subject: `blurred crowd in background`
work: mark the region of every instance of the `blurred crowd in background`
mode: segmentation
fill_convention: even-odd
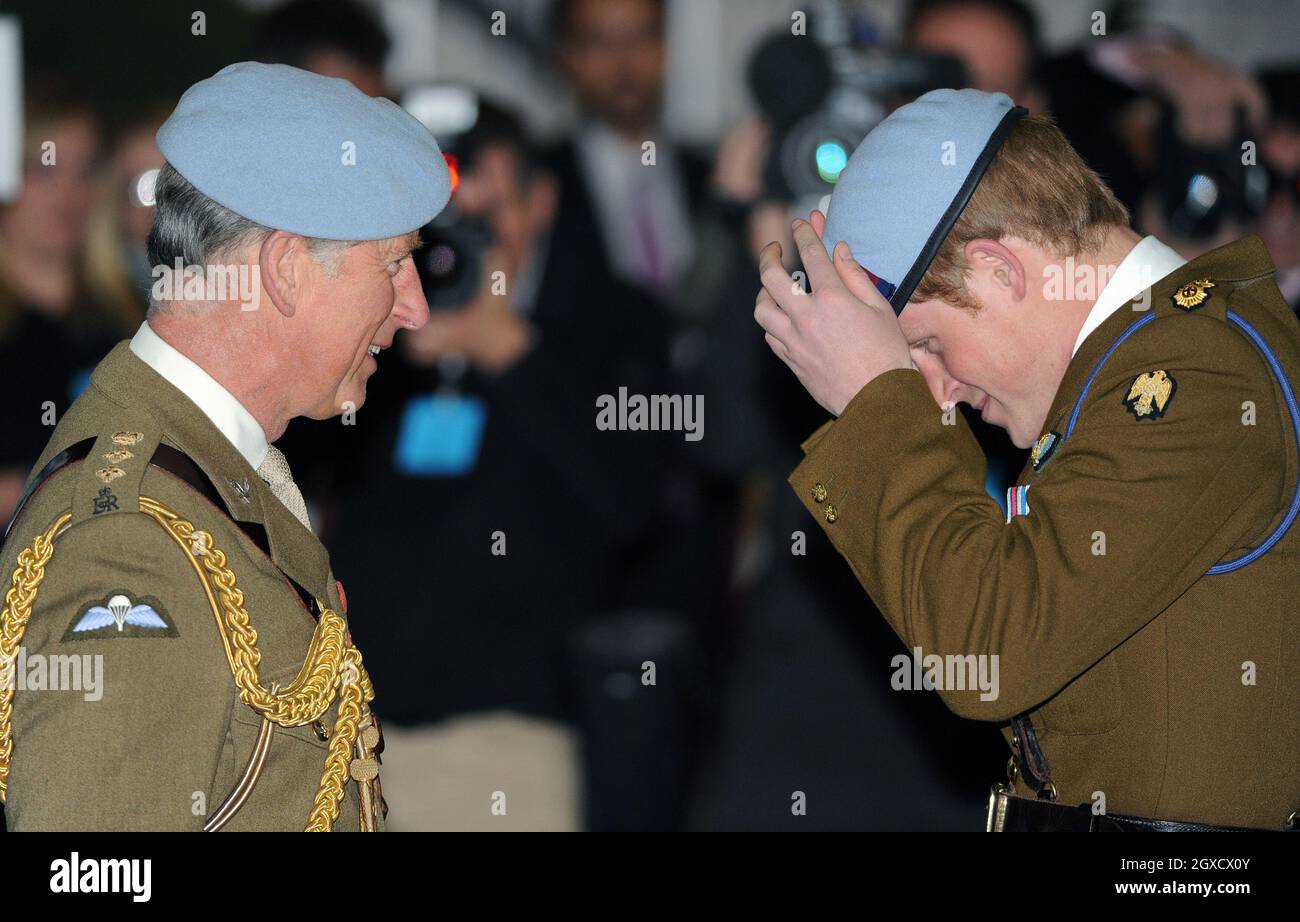
[[[426,230],[421,268],[433,313],[425,329],[397,337],[355,419],[295,422],[281,442],[348,595],[351,627],[377,686],[388,742],[383,779],[394,828],[494,828],[486,791],[510,792],[510,825],[554,829],[974,829],[1007,755],[996,727],[959,721],[931,694],[892,691],[893,657],[906,652],[785,483],[803,440],[825,416],[768,350],[752,317],[760,247],[789,237],[790,219],[822,204],[854,143],[891,109],[938,85],[1006,92],[1033,112],[1048,112],[1130,209],[1135,225],[1190,257],[1253,232],[1268,245],[1286,299],[1300,306],[1300,55],[1242,64],[1216,55],[1219,36],[1150,25],[1137,3],[1102,4],[1105,26],[1073,4],[1073,40],[1048,48],[1041,36],[1055,5],[1014,0],[916,0],[910,3],[767,3],[770,22],[728,77],[751,113],[723,127],[716,144],[681,143],[664,111],[665,85],[690,62],[676,55],[668,24],[687,0],[538,0],[532,3],[291,1],[206,4],[206,36],[194,36],[190,10],[158,5],[89,5],[79,28],[114,20],[102,40],[115,67],[92,73],[65,31],[78,6],[3,4],[22,30],[23,169],[14,197],[0,203],[0,381],[7,431],[0,451],[0,516],[9,519],[31,465],[99,359],[144,320],[152,277],[145,253],[156,130],[186,85],[238,59],[281,62],[350,80],[369,95],[390,95],[427,123],[455,164],[458,180],[450,212]],[[452,15],[483,30],[473,65],[418,86],[389,83],[398,46],[388,5]],[[595,427],[597,396],[628,394],[703,395],[703,439],[672,431],[606,432]],[[527,95],[489,91],[496,8],[508,11],[502,42],[536,82],[571,100],[572,118],[539,129]],[[1026,460],[1002,434],[967,416],[988,455],[990,496],[999,497]],[[1260,4],[1267,30],[1296,31],[1282,4]],[[722,23],[744,0],[708,0]],[[57,166],[42,163],[43,142],[56,143]]]

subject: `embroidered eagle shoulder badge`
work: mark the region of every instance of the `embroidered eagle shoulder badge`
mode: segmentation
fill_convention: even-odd
[[[1164,415],[1175,393],[1177,384],[1176,380],[1163,369],[1141,373],[1133,382],[1123,402],[1125,406],[1138,419],[1157,419]]]

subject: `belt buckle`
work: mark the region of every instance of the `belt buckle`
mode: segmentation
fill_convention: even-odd
[[[1011,795],[1009,788],[1003,784],[999,783],[991,786],[988,801],[986,823],[986,832],[1004,832],[1004,828],[1007,808]]]

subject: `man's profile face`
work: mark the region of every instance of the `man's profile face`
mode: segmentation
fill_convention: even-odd
[[[1016,446],[1028,449],[1039,437],[1060,381],[1052,379],[1052,363],[1044,359],[1049,344],[1035,340],[1032,326],[1021,319],[1027,308],[1026,301],[1002,303],[989,299],[978,312],[969,312],[939,300],[909,302],[898,319],[917,369],[921,372],[936,402],[945,409],[964,402],[980,412],[985,421],[1004,428]]]
[[[348,247],[339,257],[333,278],[325,267],[310,260],[310,276],[301,307],[304,314],[298,351],[303,360],[302,375],[310,387],[309,399],[318,400],[303,414],[319,420],[359,408],[365,401],[367,379],[377,370],[379,360],[369,352],[372,345],[387,349],[400,328],[418,329],[428,321],[428,307],[410,254],[419,244],[418,231],[379,241],[367,241]]]

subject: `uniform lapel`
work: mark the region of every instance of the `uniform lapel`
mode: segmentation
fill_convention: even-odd
[[[266,482],[254,474],[261,500],[272,559],[280,569],[323,602],[328,600],[329,565],[328,552],[313,532],[308,529],[274,496]]]
[[[1054,431],[1063,435],[1075,400],[1081,391],[1088,376],[1106,350],[1128,326],[1155,310],[1151,303],[1143,310],[1140,302],[1135,299],[1122,306],[1113,313],[1085,339],[1067,367],[1046,419],[1047,430]],[[1153,297],[1163,284],[1164,279],[1153,287]]]
[[[157,420],[165,437],[193,461],[211,481],[223,500],[226,512],[238,522],[255,524],[264,527],[272,560],[279,569],[318,599],[327,600],[328,554],[322,543],[285,508],[248,462],[192,400],[129,350],[129,341],[120,342],[92,373],[92,384],[114,402],[141,407]]]

